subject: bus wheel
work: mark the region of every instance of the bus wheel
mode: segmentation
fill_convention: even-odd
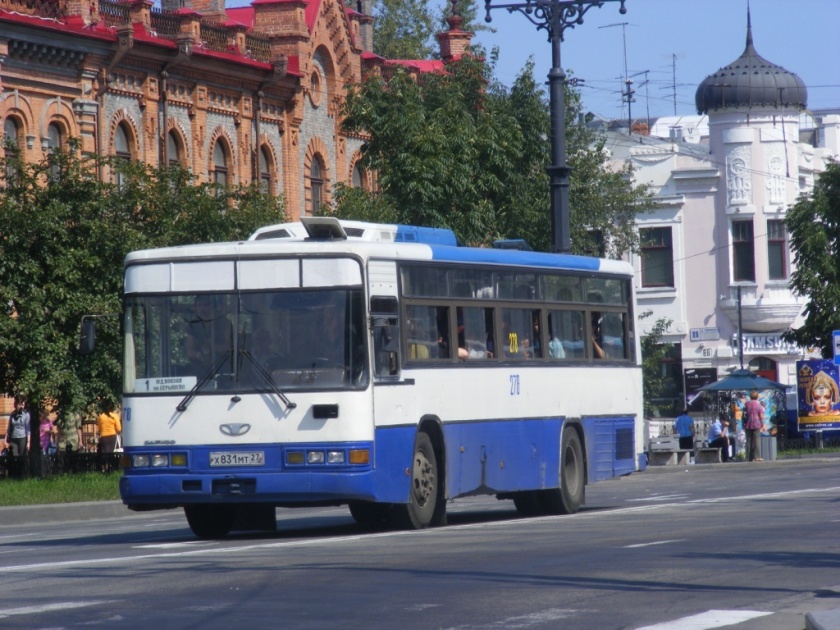
[[[560,488],[538,491],[540,504],[544,514],[575,514],[584,501],[585,497],[585,482],[583,450],[577,431],[571,428],[567,428],[562,433],[561,448]]]
[[[358,524],[371,526],[383,524],[387,522],[392,506],[391,504],[366,502],[362,501],[349,502],[349,509],[352,517]]]
[[[438,508],[439,498],[438,470],[435,453],[429,436],[421,431],[417,436],[415,443],[411,479],[411,485],[408,504],[399,506],[400,516],[399,520],[404,527],[411,529],[422,529],[430,526],[441,520],[439,514],[446,507]]]
[[[232,530],[236,517],[236,506],[226,505],[198,504],[185,506],[185,514],[190,528],[197,537],[204,539],[217,539],[225,537]]]
[[[520,491],[513,494],[513,499],[515,507],[518,513],[523,516],[532,516],[539,515],[542,511],[538,491]]]

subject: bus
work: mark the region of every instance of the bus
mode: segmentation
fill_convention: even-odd
[[[637,471],[642,450],[642,380],[635,320],[632,267],[626,262],[518,249],[463,247],[451,230],[345,221],[328,217],[302,217],[299,222],[262,227],[246,241],[153,249],[130,253],[125,259],[122,501],[132,510],[183,508],[190,528],[199,538],[220,538],[237,529],[276,529],[276,507],[347,505],[356,522],[389,527],[422,528],[445,524],[447,503],[463,496],[494,495],[527,515],[575,513],[585,501],[585,484]]]

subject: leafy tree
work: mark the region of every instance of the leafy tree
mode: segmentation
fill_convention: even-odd
[[[643,386],[644,415],[649,418],[655,415],[659,407],[653,402],[664,395],[669,388],[670,380],[662,371],[662,362],[667,356],[673,344],[662,342],[663,336],[672,322],[669,318],[659,318],[652,327],[649,334],[641,338],[641,344]],[[653,312],[649,310],[640,314],[638,318],[641,321],[651,316]]]
[[[112,314],[121,310],[123,259],[129,251],[140,248],[245,238],[256,226],[283,220],[281,202],[249,187],[220,191],[212,185],[195,185],[190,174],[178,168],[157,170],[117,160],[110,168],[124,170],[121,186],[98,180],[96,159],[78,157],[78,144],[73,141],[70,152],[56,152],[41,164],[24,164],[10,150],[0,163],[7,187],[0,197],[0,295],[5,317],[0,317],[0,391],[27,397],[34,426],[43,405],[55,406],[62,414],[92,411],[92,406],[117,404],[121,390],[119,325],[117,318],[102,318],[95,354],[83,357],[77,352],[81,317],[86,314]]]
[[[372,11],[376,21],[376,27],[373,34],[373,53],[389,59],[426,59],[436,52],[432,37],[435,30],[436,20],[431,11],[428,3],[421,0],[377,0]]]
[[[791,276],[791,285],[795,292],[808,298],[803,327],[785,332],[785,338],[802,346],[819,347],[824,357],[832,357],[832,331],[840,329],[840,163],[831,160],[817,181],[811,197],[801,197],[788,212],[785,222],[789,234],[796,267]]]
[[[492,79],[491,68],[480,60],[468,58],[449,64],[445,73],[423,75],[416,79],[401,70],[386,79],[374,75],[351,92],[346,104],[345,130],[369,135],[363,150],[363,165],[378,172],[379,191],[371,193],[338,191],[336,215],[371,220],[385,220],[451,228],[467,243],[484,244],[501,237],[523,237],[537,250],[551,250],[549,184],[545,169],[550,161],[549,115],[544,93],[533,77],[533,63],[528,63],[510,90]],[[600,235],[606,245],[599,253],[616,257],[638,246],[635,215],[652,207],[651,195],[646,186],[632,187],[630,166],[613,171],[603,150],[603,140],[585,127],[574,125],[580,110],[580,95],[570,88],[567,92],[567,149],[573,173],[570,194],[571,248],[577,253],[592,253],[598,244],[592,234]]]

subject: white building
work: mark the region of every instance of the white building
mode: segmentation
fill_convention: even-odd
[[[637,182],[651,184],[657,195],[658,210],[637,218],[643,245],[642,253],[631,258],[636,268],[639,310],[654,312],[641,325],[643,336],[661,316],[673,321],[664,340],[678,345],[670,367],[674,376],[673,406],[662,405],[663,417],[681,409],[683,391],[690,401],[697,386],[722,377],[740,366],[738,340],[739,316],[742,323],[743,366],[784,384],[795,384],[795,360],[813,355],[810,349],[793,346],[780,339],[786,329],[801,326],[805,299],[792,293],[789,283],[793,262],[783,221],[787,211],[800,195],[810,192],[828,157],[840,157],[840,111],[807,112],[807,89],[798,76],[762,58],[755,50],[748,16],[746,48],[739,58],[705,79],[696,91],[697,116],[661,119],[651,127],[652,135],[629,135],[626,131],[607,132],[607,148],[616,162],[630,161],[635,166]]]

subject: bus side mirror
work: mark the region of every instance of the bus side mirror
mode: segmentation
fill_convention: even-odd
[[[398,358],[399,346],[399,328],[397,324],[392,322],[386,317],[375,316],[373,319],[375,375],[379,377],[394,376],[399,373],[399,362]]]
[[[88,316],[83,316],[81,324],[81,331],[79,347],[79,353],[83,355],[91,354],[94,350],[95,346],[95,332],[96,328],[95,319]]]

